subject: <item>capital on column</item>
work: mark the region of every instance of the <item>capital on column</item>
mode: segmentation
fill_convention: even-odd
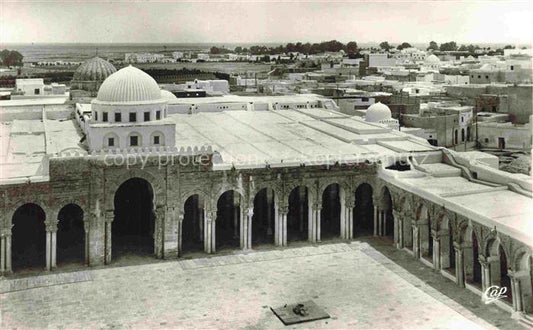
[[[58,226],[57,226],[59,221],[57,220],[48,220],[43,223],[45,223],[45,227],[47,232],[57,232],[58,228]]]
[[[109,223],[113,222],[114,218],[114,210],[106,210],[104,216],[104,221],[108,223]]]

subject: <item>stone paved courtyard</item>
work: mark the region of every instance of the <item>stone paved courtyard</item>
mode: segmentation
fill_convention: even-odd
[[[189,260],[162,262],[135,266],[117,267],[59,274],[50,274],[35,278],[0,280],[1,328],[51,327],[74,328],[84,327],[187,328],[284,328],[282,324],[268,308],[311,299],[324,308],[333,318],[291,326],[291,328],[410,328],[425,329],[492,328],[496,325],[511,329],[521,327],[508,314],[492,306],[478,305],[474,313],[426,283],[424,279],[401,267],[366,242],[351,242],[244,253]],[[482,320],[483,314],[491,315],[490,323]]]

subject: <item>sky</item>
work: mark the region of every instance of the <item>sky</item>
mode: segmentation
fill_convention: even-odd
[[[533,43],[533,1],[494,1],[490,0],[478,1],[333,1],[263,1],[241,2],[215,1],[104,1],[18,1],[0,0],[0,43],[136,43],[180,43],[184,42],[201,43],[222,43],[315,42],[336,39],[340,41],[375,42],[388,41],[392,43],[404,42],[419,43],[455,41],[459,43]]]

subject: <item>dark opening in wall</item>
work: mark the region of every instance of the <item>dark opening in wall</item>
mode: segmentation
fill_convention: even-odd
[[[403,161],[397,161],[392,165],[385,168],[387,169],[399,171],[407,171],[411,170],[411,168],[409,164],[407,162]]]

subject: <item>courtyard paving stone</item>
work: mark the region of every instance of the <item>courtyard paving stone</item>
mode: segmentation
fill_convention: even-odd
[[[465,308],[461,301],[454,300],[441,292],[448,285],[455,285],[441,276],[442,286],[437,288],[426,280],[427,275],[433,280],[433,272],[418,262],[421,274],[412,273],[410,259],[398,256],[390,257],[387,244],[378,241],[325,244],[284,249],[238,252],[206,258],[154,263],[141,265],[86,270],[82,281],[32,288],[0,294],[1,328],[25,328],[29,327],[66,328],[217,328],[262,329],[285,328],[269,308],[312,299],[329,314],[332,318],[292,326],[289,328],[456,329],[460,328],[479,329],[492,329],[501,321],[504,328],[520,328],[510,315],[492,306],[483,305],[479,299],[477,310]],[[495,313],[489,321],[485,321],[484,313]],[[51,279],[58,276],[69,277],[59,274],[49,274]],[[8,282],[18,279],[3,279]]]

